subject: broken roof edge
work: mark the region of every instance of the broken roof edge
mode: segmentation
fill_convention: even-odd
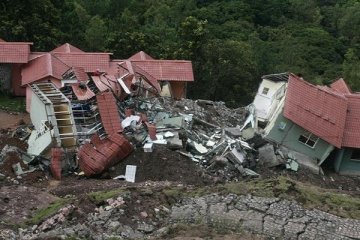
[[[190,60],[183,60],[179,59],[181,60],[173,59],[175,60],[165,59],[152,59],[140,60],[136,60],[128,59],[129,61],[134,62],[172,62],[187,63],[192,63],[192,61]]]
[[[347,84],[343,78],[340,78],[335,80],[330,84],[330,88],[334,90],[335,91],[345,94],[351,94],[352,92],[350,88]]]
[[[33,45],[33,42],[14,42],[0,41],[0,44],[7,45]]]
[[[325,88],[321,85],[315,85],[307,81],[301,77],[298,76],[292,73],[289,73],[289,81],[289,85],[291,81],[290,80],[292,79],[296,79],[297,81],[301,81],[305,84],[312,88],[315,88],[327,94],[346,100],[346,97],[342,94],[337,92],[331,91]]]
[[[276,82],[279,81],[288,81],[290,73],[291,74],[293,73],[287,72],[282,72],[284,73],[280,73],[264,75],[260,78],[263,79],[265,79]]]

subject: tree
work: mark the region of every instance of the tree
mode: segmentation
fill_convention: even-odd
[[[87,43],[89,49],[93,51],[103,51],[105,48],[107,36],[107,27],[106,29],[105,22],[97,15],[93,17],[92,17],[89,23],[88,27],[85,32],[85,39]]]
[[[345,57],[342,67],[343,65],[343,73],[347,82],[352,90],[355,91],[360,91],[360,67],[359,69],[360,63],[360,59],[359,55],[360,51],[358,49],[350,48],[349,48],[345,55]]]

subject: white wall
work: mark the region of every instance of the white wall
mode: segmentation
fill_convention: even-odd
[[[283,81],[277,82],[270,81],[266,79],[263,79],[263,80],[259,87],[253,103],[255,107],[256,113],[256,117],[261,121],[267,121],[271,117],[277,106],[279,102],[284,95],[285,90],[286,86],[286,82]],[[266,95],[263,92],[264,88],[268,88],[269,89]]]

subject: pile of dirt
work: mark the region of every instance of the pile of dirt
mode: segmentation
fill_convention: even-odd
[[[28,146],[26,142],[20,140],[20,139],[6,135],[0,134],[0,152],[4,147],[5,145],[14,146],[20,149],[21,150],[26,152]]]
[[[208,184],[211,180],[205,175],[199,166],[190,159],[161,145],[156,145],[152,152],[145,152],[140,148],[136,149],[133,153],[120,163],[114,166],[115,170],[110,171],[110,176],[114,177],[125,174],[126,165],[137,165],[136,182],[143,182],[148,180],[157,181],[172,181],[176,182],[179,181],[185,184],[200,185]]]

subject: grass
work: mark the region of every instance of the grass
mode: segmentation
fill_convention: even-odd
[[[107,191],[90,192],[88,195],[91,201],[98,205],[98,204],[102,204],[105,200],[115,197],[119,196],[119,195],[129,191],[124,188],[119,188],[111,190]]]
[[[26,112],[25,99],[24,97],[12,97],[6,94],[1,94],[0,92],[0,109],[13,112]]]
[[[72,202],[74,200],[73,199],[66,199],[60,199],[53,202],[46,207],[38,210],[32,218],[27,221],[26,222],[27,225],[37,225],[46,219],[50,217],[56,213],[63,207]]]

